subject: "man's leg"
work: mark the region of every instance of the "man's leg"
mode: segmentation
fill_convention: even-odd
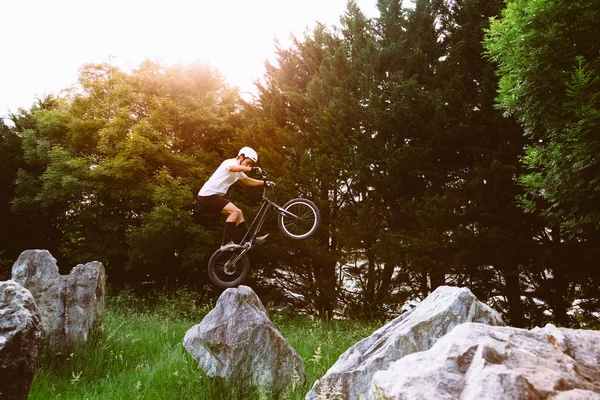
[[[239,228],[241,228],[240,231],[241,236],[240,237],[240,241],[249,230],[250,228],[248,224],[244,219],[243,221],[243,217],[242,215],[242,220],[238,225]],[[269,235],[270,234],[264,234],[266,235],[256,237],[254,243],[255,246],[258,246],[264,244],[266,239]]]
[[[244,231],[242,234],[242,238],[249,229],[248,225],[244,218],[242,210],[237,207],[232,203],[230,202],[223,208],[222,213],[228,216],[227,217],[226,224],[223,239],[223,244],[226,244],[232,241],[234,233],[236,226],[240,226]],[[261,236],[256,238],[254,244],[259,245],[263,244],[268,236],[268,234]]]
[[[233,241],[234,232],[240,218],[241,218],[243,222],[243,214],[241,210],[232,203],[230,202],[222,209],[221,213],[227,216],[223,237],[222,245],[225,245]]]
[[[244,219],[242,222],[238,223],[237,228],[237,236],[239,240],[242,240],[246,234],[249,230],[249,228],[248,224]]]

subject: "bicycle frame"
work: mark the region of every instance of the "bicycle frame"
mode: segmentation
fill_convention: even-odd
[[[235,264],[250,250],[254,242],[266,219],[266,216],[269,210],[273,208],[279,213],[294,218],[298,219],[298,216],[290,212],[285,210],[267,197],[267,191],[266,174],[263,175],[264,186],[262,198],[263,203],[248,230],[241,241],[242,247],[241,251],[234,256],[226,263],[228,264],[233,262]],[[250,243],[249,247],[246,243]]]

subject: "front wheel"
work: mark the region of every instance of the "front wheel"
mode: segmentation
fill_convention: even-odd
[[[288,237],[294,239],[305,239],[312,235],[317,229],[320,223],[321,218],[319,209],[312,201],[301,198],[297,198],[289,201],[281,208],[286,212],[279,211],[278,224],[281,231]]]
[[[229,250],[223,251],[219,249],[211,257],[208,264],[208,271],[210,280],[217,286],[221,288],[230,288],[238,286],[246,280],[250,272],[250,261],[245,253],[236,263],[235,260],[239,254],[239,250]]]

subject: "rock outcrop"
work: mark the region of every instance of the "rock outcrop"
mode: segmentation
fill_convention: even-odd
[[[417,306],[384,326],[346,351],[328,371],[325,376],[315,382],[314,386],[306,396],[307,400],[326,398],[358,399],[367,397],[374,374],[378,371],[387,369],[390,364],[409,354],[429,349],[438,340],[458,325],[468,322],[476,322],[493,325],[505,325],[499,313],[477,300],[469,289],[443,286],[438,288]]]
[[[27,399],[34,374],[41,334],[40,320],[34,299],[30,292],[14,281],[9,281],[0,282],[0,399]]]
[[[184,338],[184,347],[198,363],[200,368],[209,376],[223,378],[226,382],[241,385],[259,386],[271,392],[279,393],[294,385],[302,385],[305,380],[304,366],[301,358],[278,331],[268,317],[265,309],[259,298],[249,287],[241,286],[234,289],[228,289],[220,296],[214,309],[197,325],[188,330]]]
[[[551,325],[531,330],[467,323],[457,327],[437,342],[427,351],[411,354],[392,364],[389,369],[376,373],[373,379],[369,399],[438,400],[450,399],[475,400],[536,399],[587,400],[600,399],[600,332],[557,328]]]
[[[40,314],[44,343],[58,350],[66,350],[85,342],[92,331],[100,326],[103,318],[105,290],[105,274],[103,265],[96,261],[74,267],[69,275],[60,275],[56,261],[47,250],[28,250],[23,252],[13,266],[12,273],[12,279],[28,289],[34,297]]]

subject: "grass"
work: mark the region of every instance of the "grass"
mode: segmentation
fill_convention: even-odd
[[[196,305],[194,293],[181,291],[175,296],[164,296],[143,300],[128,293],[109,298],[105,312],[103,329],[84,346],[68,354],[44,352],[40,355],[29,399],[269,399],[274,397],[258,389],[250,390],[226,385],[220,380],[208,377],[197,366],[182,345],[183,338],[188,329],[199,323],[213,306]],[[352,321],[320,321],[307,316],[291,316],[270,311],[270,318],[282,334],[303,359],[307,381],[304,386],[292,389],[282,395],[282,399],[303,399],[312,386],[315,380],[321,377],[345,350],[361,339],[371,334],[381,324]]]

